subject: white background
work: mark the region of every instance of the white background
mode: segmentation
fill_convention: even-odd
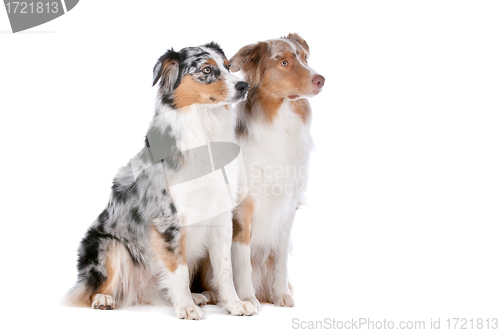
[[[425,320],[441,318],[442,329],[448,317],[484,318],[500,317],[500,95],[500,4],[495,1],[162,1],[81,1],[71,12],[49,23],[18,34],[11,34],[6,12],[0,8],[0,132],[2,149],[1,166],[1,325],[17,332],[82,332],[209,331],[215,329],[260,332],[292,330],[292,319],[319,321],[324,319]],[[323,92],[312,99],[314,150],[307,206],[299,211],[293,231],[294,251],[290,261],[290,277],[296,291],[296,307],[292,309],[264,305],[258,316],[243,318],[224,315],[217,306],[204,307],[204,321],[187,322],[174,319],[172,308],[134,307],[111,311],[64,307],[58,302],[76,280],[76,249],[83,234],[107,203],[113,174],[141,148],[153,108],[152,70],[157,58],[167,49],[194,46],[216,40],[230,57],[243,45],[281,36],[298,31],[311,47],[310,65],[327,79]]]

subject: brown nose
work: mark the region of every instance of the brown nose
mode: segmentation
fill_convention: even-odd
[[[313,85],[317,86],[318,88],[322,88],[324,86],[325,78],[323,76],[319,75],[315,75],[312,80]]]

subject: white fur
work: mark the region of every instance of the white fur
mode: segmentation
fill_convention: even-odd
[[[184,267],[178,267],[176,272],[170,273],[165,270],[165,278],[162,286],[169,288],[178,317],[186,316],[191,317],[188,310],[192,311],[193,300],[189,291],[189,272],[193,272],[197,263],[207,255],[207,249],[214,271],[214,279],[213,284],[218,291],[222,306],[230,313],[236,315],[244,314],[249,315],[258,312],[252,305],[240,301],[235,291],[232,279],[231,256],[232,219],[231,214],[236,202],[236,194],[238,186],[238,166],[240,159],[237,158],[224,167],[229,184],[225,183],[224,177],[220,169],[202,177],[170,186],[171,196],[178,210],[178,214],[186,231],[186,252],[188,265]],[[231,106],[207,106],[193,105],[186,108],[173,112],[164,106],[162,111],[155,120],[171,127],[173,135],[183,139],[176,141],[181,152],[213,142],[230,142],[235,143],[234,129],[235,119],[235,113]],[[172,180],[175,184],[175,177],[181,177],[184,169],[188,172],[192,172],[192,168],[200,167],[195,164],[185,166]],[[197,311],[192,313],[193,319],[197,318]]]
[[[234,264],[235,283],[238,293],[242,299],[251,298],[256,294],[259,298],[274,302],[276,305],[289,306],[295,305],[288,286],[287,261],[290,245],[290,235],[296,209],[303,200],[304,193],[307,182],[309,156],[313,146],[310,130],[310,116],[306,123],[291,109],[290,100],[285,99],[273,122],[266,122],[264,118],[255,117],[249,118],[245,112],[242,104],[238,105],[238,116],[243,118],[247,128],[246,134],[240,137],[239,142],[243,153],[249,193],[255,204],[255,210],[252,220],[250,249],[233,244],[233,260],[239,260],[239,265]],[[274,258],[274,269],[270,272],[266,262],[271,254]],[[245,257],[250,253],[252,267]],[[248,272],[252,272],[253,285],[248,277]]]

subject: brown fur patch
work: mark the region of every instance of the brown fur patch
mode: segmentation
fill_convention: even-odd
[[[300,116],[301,120],[305,123],[309,118],[311,114],[311,110],[310,105],[307,99],[298,99],[300,100],[293,101],[291,102],[292,110],[292,111]]]
[[[217,64],[215,60],[213,59],[208,59],[206,63],[208,65],[217,66]]]
[[[261,76],[264,74],[265,64],[261,61],[269,57],[268,42],[259,42],[259,43],[242,47],[230,60],[231,71],[235,72],[242,70],[246,73],[248,82],[251,89],[259,85]]]
[[[259,90],[248,99],[249,102],[246,105],[247,112],[250,113],[250,110],[254,108],[254,105],[258,105],[262,108],[265,119],[268,123],[272,123],[278,113],[278,111],[282,104],[284,100],[284,98],[275,95],[265,90]]]
[[[261,84],[261,89],[266,89],[281,97],[286,97],[293,94],[304,95],[310,94],[313,88],[311,72],[298,61],[296,54],[290,51],[280,53],[280,57],[275,60],[271,60],[271,65],[275,65],[267,68]],[[287,66],[282,66],[280,62],[284,61],[288,62]],[[286,42],[275,41],[276,45],[277,44]]]
[[[229,68],[229,64],[230,65],[228,60],[227,60],[225,57],[223,61],[226,67]]]
[[[181,237],[180,248],[175,254],[167,249],[167,245],[162,235],[158,232],[153,225],[150,230],[150,238],[152,250],[155,255],[162,261],[167,269],[174,273],[178,266],[182,264],[187,264],[187,259],[185,253],[185,229],[181,227]]]
[[[243,245],[249,245],[251,236],[251,223],[253,215],[254,215],[255,207],[254,201],[248,196],[237,206],[233,220],[233,242],[237,242]]]
[[[240,137],[248,134],[247,129],[247,127],[245,123],[242,119],[238,119],[236,124],[235,131],[237,137]],[[233,225],[234,227],[234,224]]]
[[[176,61],[177,60],[172,59],[168,59],[164,61],[162,67],[162,75],[165,77],[168,71],[171,67],[171,66],[175,65]]]
[[[199,83],[190,75],[183,77],[180,84],[174,92],[174,101],[175,107],[179,109],[194,104],[214,104],[228,99],[228,93],[229,93],[224,80],[218,80],[211,84]]]
[[[172,87],[176,79],[178,67],[178,61],[173,59],[168,59],[163,62],[162,66],[161,79],[160,83],[162,88],[166,87],[167,85],[170,89]]]

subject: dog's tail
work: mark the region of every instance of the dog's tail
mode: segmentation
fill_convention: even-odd
[[[65,305],[70,306],[83,307],[87,307],[91,306],[91,300],[92,292],[84,283],[78,282],[67,292],[64,298],[62,303]]]
[[[77,282],[68,292],[63,300],[63,304],[71,306],[91,306],[92,302],[91,298],[93,293],[107,280],[106,255],[107,249],[111,241],[110,237],[99,230],[98,226],[93,225],[87,232],[85,236],[81,241],[78,250],[78,262],[77,266],[78,272]]]

